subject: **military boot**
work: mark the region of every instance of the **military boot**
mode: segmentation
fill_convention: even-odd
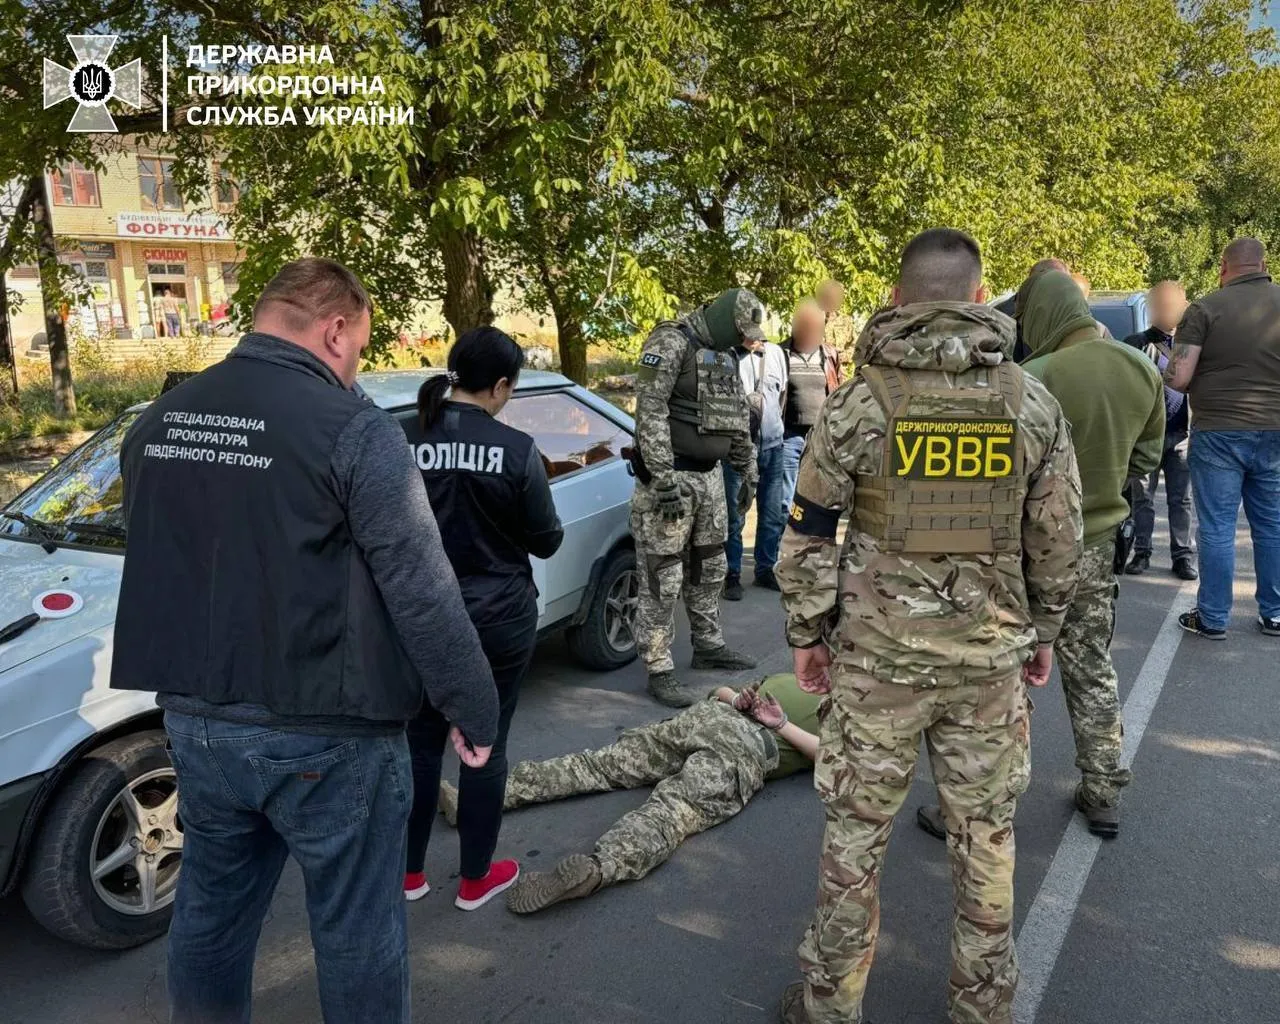
[[[1115,838],[1119,831],[1119,805],[1107,806],[1091,803],[1086,796],[1083,783],[1079,783],[1075,791],[1074,802],[1076,807],[1086,818],[1089,831],[1102,838]]]
[[[791,985],[785,990],[781,1001],[780,1012],[780,1021],[784,1024],[810,1024],[810,1019],[804,1006],[804,985],[801,981]],[[862,1017],[859,1024],[872,1024],[867,1018]]]
[[[780,1007],[780,1021],[784,1024],[809,1024],[809,1018],[804,1003],[804,985],[801,981],[788,986],[783,994]]]
[[[923,805],[918,808],[916,818],[918,826],[927,833],[935,838],[943,840],[947,839],[947,831],[945,821],[938,805]]]
[[[451,827],[457,828],[458,812],[458,789],[449,782],[441,781],[438,798],[438,807],[440,812]]]
[[[561,860],[552,871],[525,874],[509,892],[506,903],[509,910],[518,914],[531,914],[563,901],[589,896],[602,887],[603,878],[600,866],[594,857],[576,854]]]
[[[686,708],[692,706],[696,701],[694,696],[677,680],[672,672],[662,672],[649,675],[647,691],[658,702],[668,707],[677,708]]]
[[[699,651],[695,650],[692,661],[692,668],[696,670],[710,669],[733,670],[747,670],[756,668],[757,664],[756,660],[744,654],[732,650],[723,644],[721,647],[707,651]]]

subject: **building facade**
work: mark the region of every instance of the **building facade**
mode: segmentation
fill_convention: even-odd
[[[172,159],[138,145],[106,158],[102,170],[94,171],[76,163],[47,174],[47,188],[60,261],[74,267],[91,287],[92,301],[67,314],[76,317],[88,335],[121,338],[148,338],[210,330],[226,317],[226,305],[235,292],[241,251],[231,236],[225,215],[233,210],[239,194],[235,184],[215,163],[210,167],[208,193],[185,202],[174,181]]]

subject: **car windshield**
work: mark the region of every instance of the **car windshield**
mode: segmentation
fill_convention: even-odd
[[[5,511],[29,519],[26,524],[8,516],[0,518],[0,536],[20,536],[40,540],[41,526],[56,540],[99,547],[124,548],[123,487],[119,462],[120,445],[128,428],[136,418],[137,413],[127,413],[103,429],[5,507]]]

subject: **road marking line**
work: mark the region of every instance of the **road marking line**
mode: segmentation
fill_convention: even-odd
[[[1081,815],[1073,815],[1015,942],[1020,964],[1020,983],[1015,997],[1014,1014],[1015,1024],[1033,1024],[1102,841],[1089,833]],[[1125,768],[1131,765],[1175,657],[1181,637],[1178,615],[1190,606],[1186,599],[1194,596],[1195,584],[1188,582],[1179,587],[1123,708],[1124,734],[1121,762]]]

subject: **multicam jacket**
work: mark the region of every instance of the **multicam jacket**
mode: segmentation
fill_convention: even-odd
[[[890,436],[888,417],[861,372],[843,385],[825,404],[802,460],[791,518],[775,571],[782,589],[788,642],[799,648],[827,639],[837,663],[883,680],[930,688],[1005,679],[1027,659],[1036,643],[1054,642],[1074,591],[1082,537],[1080,482],[1068,426],[1056,401],[1039,382],[1016,371],[1001,373],[1020,381],[1021,399],[1016,419],[1022,477],[1014,481],[1023,499],[1017,542],[1011,550],[958,554],[884,550],[888,545],[858,528],[856,514],[841,544],[836,535],[840,516],[854,511],[856,480],[883,476]],[[942,302],[917,304],[881,311],[866,325],[857,345],[857,363],[938,373],[919,376],[945,380],[945,388],[975,388],[1010,357],[1015,339],[1013,320],[984,306]]]

